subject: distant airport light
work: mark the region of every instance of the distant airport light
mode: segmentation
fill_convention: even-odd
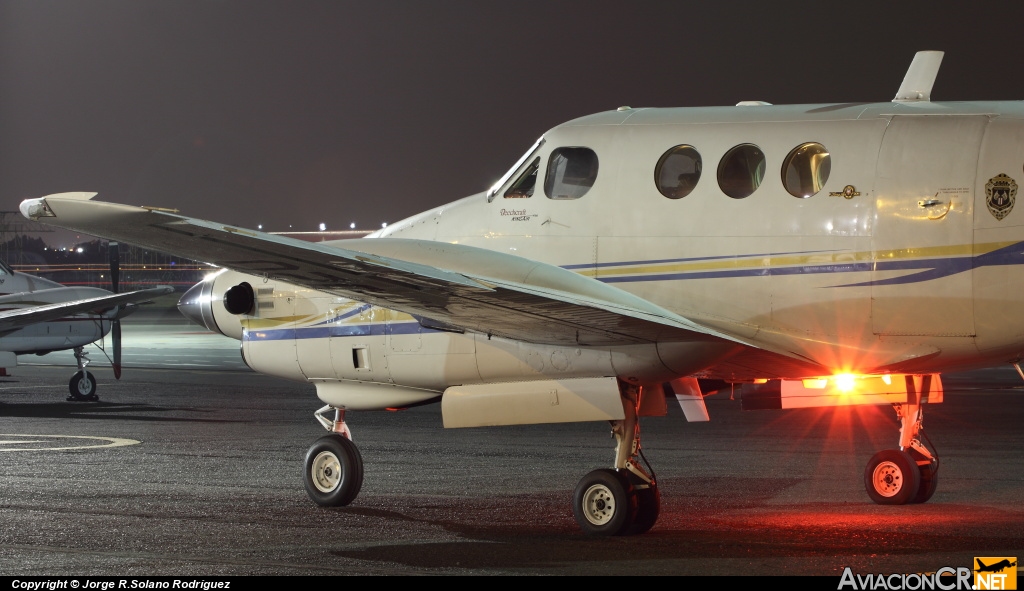
[[[319,225],[319,229],[321,232],[326,230],[326,224],[324,223],[320,223]]]
[[[78,247],[76,250],[77,253],[81,253],[85,251],[84,250],[82,247]]]
[[[262,224],[258,224],[258,230],[262,230],[263,229],[263,225]]]
[[[356,223],[354,222],[353,221],[350,225],[350,229],[355,229],[356,227]]]
[[[383,222],[381,226],[382,228],[386,228],[388,224],[387,222]]]

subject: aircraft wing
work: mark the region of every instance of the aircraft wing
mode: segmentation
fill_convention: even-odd
[[[9,333],[29,325],[55,320],[83,313],[103,313],[119,305],[146,301],[158,296],[173,292],[173,288],[169,286],[160,286],[148,289],[50,304],[28,306],[0,311],[0,335]],[[0,298],[0,306],[7,301],[17,302],[21,294],[14,294]]]
[[[51,225],[140,246],[405,312],[432,321],[436,327],[450,327],[530,342],[563,345],[615,345],[664,341],[739,340],[698,324],[625,291],[562,268],[508,254],[463,245],[408,239],[355,239],[324,244],[302,241],[177,215],[175,211],[91,201],[93,193],[57,194],[21,203],[21,212],[27,217]]]

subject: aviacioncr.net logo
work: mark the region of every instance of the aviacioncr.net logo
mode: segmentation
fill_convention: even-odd
[[[975,583],[973,588],[978,591],[999,590],[1017,590],[1017,557],[975,557],[974,572]]]
[[[916,591],[929,590],[950,591],[957,590],[972,591],[974,587],[972,581],[972,570],[965,567],[943,567],[932,573],[897,573],[885,575],[881,574],[853,574],[851,567],[845,567],[837,591],[849,590],[854,591]]]

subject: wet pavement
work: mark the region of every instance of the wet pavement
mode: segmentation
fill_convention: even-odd
[[[707,398],[711,423],[687,423],[678,407],[670,405],[668,416],[643,419],[643,448],[662,488],[662,514],[650,533],[634,537],[592,538],[582,535],[571,513],[572,490],[583,474],[612,462],[614,444],[606,424],[594,423],[444,430],[438,404],[397,412],[349,412],[348,420],[366,467],[361,494],[349,507],[325,509],[312,504],[302,487],[301,470],[306,448],[325,433],[312,416],[321,405],[311,386],[267,378],[246,370],[237,355],[237,344],[173,319],[143,315],[125,326],[125,371],[119,382],[94,352],[99,403],[66,402],[71,353],[27,358],[0,380],[0,573],[7,575],[394,575],[839,575],[847,565],[856,573],[914,573],[972,564],[973,557],[1024,555],[1024,391],[1013,368],[946,376],[946,402],[926,408],[925,428],[941,459],[938,490],[928,504],[893,507],[871,504],[862,486],[864,465],[875,451],[896,446],[898,427],[890,407],[743,412],[727,391]]]

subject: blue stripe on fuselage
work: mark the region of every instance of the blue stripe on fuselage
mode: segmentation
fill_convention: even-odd
[[[440,332],[423,327],[417,322],[404,322],[387,324],[383,323],[352,325],[328,326],[320,324],[304,327],[298,327],[278,329],[244,330],[243,335],[243,341],[264,341],[342,337],[374,336],[411,334],[431,332]]]

